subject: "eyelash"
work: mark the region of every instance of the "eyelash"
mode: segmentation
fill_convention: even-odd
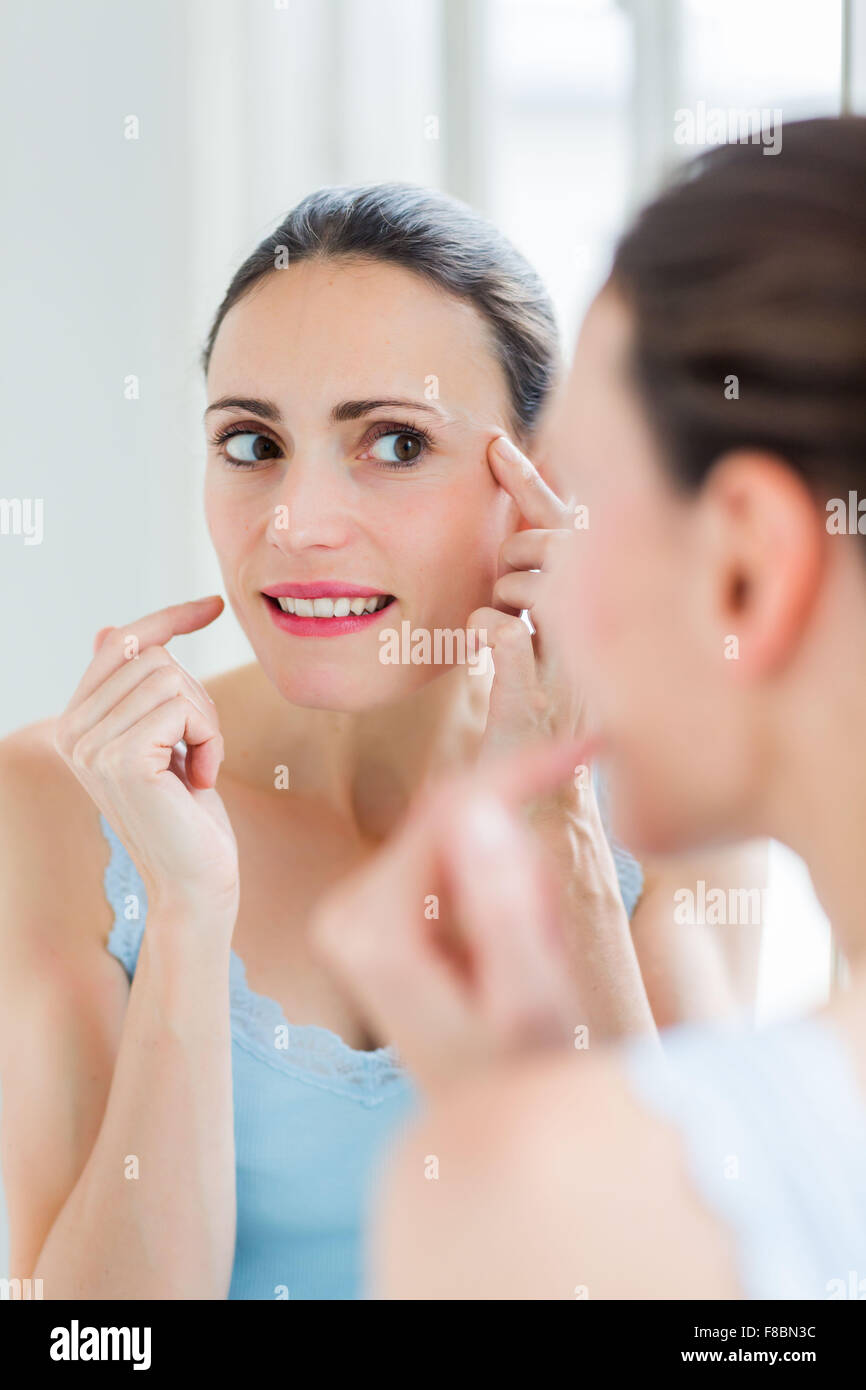
[[[384,460],[374,460],[379,467],[394,471],[405,471],[418,465],[426,452],[434,447],[432,438],[423,427],[405,424],[395,421],[382,421],[372,426],[371,444],[388,435],[405,434],[417,439],[421,442],[424,452],[415,459],[403,463]],[[211,442],[219,451],[228,467],[240,470],[250,470],[256,467],[255,463],[234,460],[229,457],[224,447],[229,438],[238,435],[252,434],[266,437],[279,448],[278,441],[265,429],[258,428],[253,429],[242,423],[235,423],[224,427],[216,432]],[[260,460],[261,464],[274,460]]]

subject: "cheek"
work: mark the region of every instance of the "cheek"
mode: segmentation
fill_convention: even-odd
[[[497,573],[500,546],[516,523],[515,506],[484,468],[476,474],[450,479],[440,486],[411,490],[407,487],[398,507],[379,518],[376,537],[395,565],[395,574],[409,575],[419,604],[426,610],[444,610],[443,625],[453,622],[461,623],[472,609],[489,602]]]
[[[245,504],[243,494],[206,481],[204,492],[204,511],[207,528],[227,585],[231,583],[234,570],[252,544],[256,531],[261,528],[258,519],[259,513],[255,508]]]
[[[592,511],[589,527],[577,530],[565,548],[551,605],[557,645],[562,652],[565,670],[588,698],[608,708],[617,703],[622,689],[640,687],[635,673],[646,660],[658,614],[660,576],[657,572],[657,550],[650,543],[650,529],[641,510],[626,503],[614,509],[604,508]]]
[[[555,644],[561,654],[564,668],[572,682],[587,694],[610,658],[611,638],[617,627],[622,597],[619,591],[621,576],[612,539],[597,528],[575,531],[566,543],[559,562],[552,576],[549,601],[550,622]]]

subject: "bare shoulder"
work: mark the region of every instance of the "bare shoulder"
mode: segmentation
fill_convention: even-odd
[[[0,740],[0,893],[4,910],[0,914],[0,936],[7,961],[9,946],[19,947],[35,937],[45,941],[62,928],[68,940],[68,928],[104,942],[111,924],[111,912],[102,892],[102,879],[110,851],[100,829],[98,809],[54,748],[55,719],[29,725]]]
[[[691,1183],[681,1137],[669,1123],[644,1109],[633,1091],[621,1059],[612,1051],[591,1057],[587,1054],[532,1059],[465,1083],[431,1107],[421,1123],[405,1137],[380,1196],[380,1219],[375,1261],[379,1288],[385,1298],[522,1299],[741,1298],[730,1235],[705,1206]]]

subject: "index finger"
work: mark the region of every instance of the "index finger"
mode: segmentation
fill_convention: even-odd
[[[168,606],[147,615],[127,626],[101,630],[97,637],[98,644],[94,657],[71,698],[70,705],[85,699],[102,684],[104,680],[127,661],[149,646],[165,644],[174,636],[199,630],[215,620],[223,610],[224,602],[220,595],[211,595],[204,598]]]
[[[568,526],[568,508],[544,480],[529,458],[519,450],[506,435],[498,435],[489,443],[487,455],[489,464],[496,480],[516,502],[523,517],[533,528],[552,529]]]

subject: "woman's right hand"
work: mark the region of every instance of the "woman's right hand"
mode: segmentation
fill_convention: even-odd
[[[106,628],[96,636],[94,657],[56,726],[55,747],[121,839],[136,864],[146,889],[149,908],[190,916],[232,930],[239,898],[237,848],[231,825],[214,783],[225,752],[215,706],[203,687],[164,648],[172,636],[201,629],[218,617],[225,605],[218,595],[161,609],[124,628]]]

